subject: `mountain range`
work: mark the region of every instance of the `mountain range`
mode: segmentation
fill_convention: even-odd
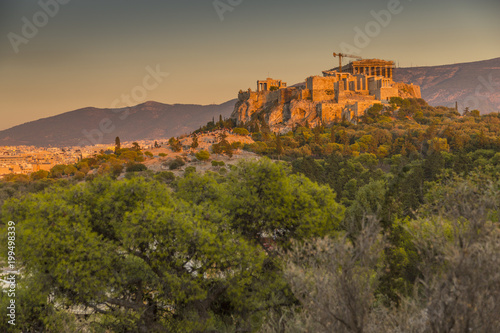
[[[236,99],[217,105],[164,104],[151,101],[127,108],[117,109],[102,109],[89,107],[22,124],[0,132],[0,145],[70,146],[82,144],[112,143],[117,135],[123,141],[165,138],[187,134],[221,115],[225,118],[229,118],[234,109]],[[483,113],[500,112],[500,58],[482,61],[438,66],[399,68],[394,68],[394,80],[398,82],[413,83],[421,86],[422,96],[430,105],[454,107],[457,101],[460,112],[468,106],[471,110],[478,109]]]
[[[458,109],[461,113],[467,106],[470,110],[476,109],[484,114],[494,112],[500,112],[500,58],[496,58],[483,61],[435,66],[424,67],[394,68],[394,80],[398,82],[413,83],[421,86],[422,98],[426,100],[432,106],[441,106],[454,107],[456,102],[458,103]]]
[[[229,117],[233,111],[236,100],[231,100],[220,105],[216,105],[164,104],[150,101],[129,108],[111,109],[102,109],[89,107],[34,121],[19,125],[6,130],[0,131],[0,146],[12,145],[63,146],[87,145],[99,143],[112,143],[118,135],[122,141],[131,141],[135,140],[167,138],[189,133],[210,121],[214,118],[218,120],[220,115],[225,118]]]

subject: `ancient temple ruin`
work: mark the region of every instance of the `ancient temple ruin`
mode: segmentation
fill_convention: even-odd
[[[257,92],[264,91],[270,91],[288,87],[286,83],[280,80],[273,80],[272,78],[268,78],[265,80],[261,80],[257,81]]]
[[[394,62],[377,59],[366,59],[353,61],[343,66],[323,71],[321,76],[311,76],[305,79],[305,83],[289,87],[283,81],[270,79],[257,82],[257,92],[250,91],[240,92],[232,117],[239,122],[249,121],[253,113],[264,110],[272,123],[287,125],[291,121],[296,121],[304,117],[308,119],[326,124],[341,120],[356,121],[373,105],[388,103],[391,97],[416,98],[421,98],[420,87],[412,84],[398,83],[393,81]]]

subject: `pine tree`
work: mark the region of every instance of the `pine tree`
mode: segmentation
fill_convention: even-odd
[[[115,139],[115,153],[117,153],[121,148],[120,138],[117,136]]]
[[[193,134],[191,148],[195,149],[196,148],[199,146],[198,139],[196,134]]]

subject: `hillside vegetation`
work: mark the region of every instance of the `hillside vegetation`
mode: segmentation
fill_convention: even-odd
[[[23,268],[16,295],[18,325],[13,327],[2,322],[1,331],[12,332],[366,332],[500,332],[500,268],[500,117],[496,114],[482,115],[475,109],[462,114],[445,107],[432,107],[420,99],[394,99],[386,106],[376,105],[356,124],[341,121],[331,126],[296,125],[288,134],[273,134],[261,118],[237,126],[230,121],[210,122],[188,138],[172,138],[162,154],[177,154],[165,166],[173,171],[146,170],[149,161],[159,158],[137,146],[103,153],[72,166],[61,166],[47,173],[29,177],[10,176],[0,183],[1,222],[16,221],[16,259]],[[230,166],[221,161],[222,154],[229,160],[242,149],[260,155],[259,160],[243,160]],[[222,131],[211,146],[202,143],[204,132]],[[247,139],[229,142],[223,128]],[[0,303],[4,309],[10,299],[1,292]],[[6,244],[7,225],[2,226],[2,244]],[[197,163],[211,164],[197,173]]]

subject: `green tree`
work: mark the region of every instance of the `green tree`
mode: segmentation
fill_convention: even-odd
[[[326,186],[321,186],[300,175],[290,175],[290,170],[283,165],[275,163],[268,159],[263,159],[257,162],[239,163],[237,167],[229,173],[226,191],[228,195],[223,201],[231,214],[231,222],[234,227],[251,240],[257,240],[264,247],[263,239],[264,235],[272,235],[277,243],[284,245],[292,238],[301,239],[335,233],[343,216],[344,208],[335,201],[335,194]]]
[[[33,181],[44,179],[48,177],[49,176],[49,172],[45,170],[40,170],[36,172],[33,172],[30,176],[31,180],[35,180]]]
[[[66,165],[56,165],[50,169],[50,177],[53,178],[61,178],[65,173]]]
[[[244,309],[249,300],[256,295],[245,287],[260,270],[265,254],[233,231],[221,227],[227,220],[218,210],[206,206],[201,209],[173,198],[166,187],[158,183],[135,178],[118,182],[100,180],[80,186],[29,197],[21,204],[14,203],[6,207],[7,215],[20,223],[19,234],[19,262],[35,279],[42,295],[48,295],[63,308],[85,307],[99,312],[99,328],[115,331],[176,331],[181,332],[219,330],[225,323],[219,319],[225,315],[229,309]],[[34,316],[38,303],[30,310]],[[53,309],[56,313],[63,314],[67,311]],[[43,322],[45,314],[41,313],[38,318]],[[62,331],[60,325],[53,331]]]

